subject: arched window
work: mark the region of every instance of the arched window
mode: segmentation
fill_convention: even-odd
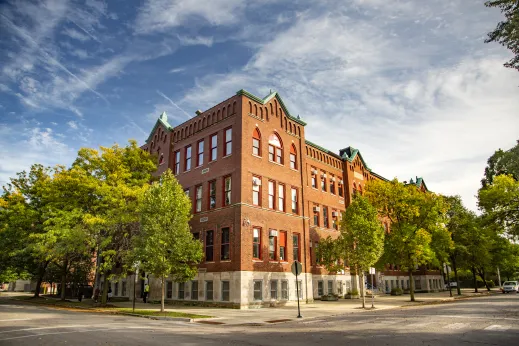
[[[353,184],[353,195],[355,196],[357,193],[357,189],[355,181]]]
[[[159,159],[159,165],[162,165],[164,162],[164,157],[163,153],[161,153]]]
[[[297,152],[294,144],[292,144],[290,150],[290,168],[297,170]]]
[[[258,128],[255,128],[252,138],[252,151],[253,155],[260,156],[261,156],[261,136],[260,132]]]
[[[276,134],[272,134],[269,138],[269,160],[276,163],[283,164],[283,148],[282,143],[278,135]]]
[[[359,183],[359,192],[361,196],[363,194],[362,187]]]

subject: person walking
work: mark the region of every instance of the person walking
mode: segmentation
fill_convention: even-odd
[[[108,300],[109,302],[112,297],[112,291],[111,286],[109,286],[108,291]]]
[[[144,288],[143,301],[145,303],[147,302],[147,298],[149,294],[150,288],[148,283],[147,282]]]

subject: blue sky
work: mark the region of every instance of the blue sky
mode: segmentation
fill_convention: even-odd
[[[498,44],[483,44],[485,36],[501,18],[499,11],[485,8],[482,1],[458,0],[402,1],[370,0],[289,2],[268,0],[257,2],[235,0],[71,1],[9,1],[0,3],[0,183],[34,163],[52,164],[70,164],[79,148],[124,143],[131,137],[143,143],[159,114],[166,111],[173,126],[186,120],[198,109],[205,109],[229,97],[242,88],[263,97],[272,89],[280,93],[291,112],[307,122],[307,139],[335,151],[349,145],[359,148],[370,167],[384,177],[406,180],[417,175],[424,177],[429,188],[440,193],[461,195],[469,208],[476,209],[475,198],[487,159],[496,148],[510,148],[519,137],[519,73],[501,66],[511,55]]]

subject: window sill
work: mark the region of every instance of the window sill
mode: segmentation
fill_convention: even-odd
[[[271,161],[269,158],[269,162],[279,166],[285,167],[283,166],[285,165],[274,161]]]
[[[208,164],[212,164],[218,161],[216,160],[211,160],[213,161],[209,161]]]
[[[217,262],[214,261],[205,261],[204,264],[213,264]]]
[[[195,170],[203,167],[203,163],[202,165],[197,166],[194,168]]]
[[[187,170],[186,170],[182,173],[187,173],[191,171],[191,169]]]
[[[299,172],[299,170],[297,169],[290,168],[291,170],[295,172]]]
[[[229,263],[232,261],[230,260],[220,260],[220,263]]]
[[[229,154],[225,156],[222,157],[222,159],[228,158],[232,156],[232,152],[231,154]]]
[[[252,262],[259,263],[263,263],[263,260],[259,259],[253,259]]]
[[[254,155],[256,154],[252,154],[250,155],[256,158],[261,159],[262,159],[262,156]]]

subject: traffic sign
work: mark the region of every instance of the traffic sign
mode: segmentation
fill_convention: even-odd
[[[302,266],[300,262],[296,261],[294,261],[291,267],[291,270],[293,274],[297,276],[301,274],[302,270]]]

